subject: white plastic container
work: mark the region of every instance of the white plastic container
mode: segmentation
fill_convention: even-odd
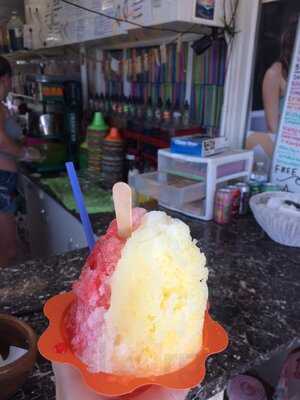
[[[137,191],[156,199],[160,202],[170,206],[180,207],[187,203],[189,203],[205,197],[205,183],[185,178],[171,174],[160,172],[155,172],[153,173],[148,173],[136,176],[135,179],[135,187]]]
[[[87,387],[83,380],[79,371],[70,365],[52,362],[52,365],[55,376],[56,396],[56,400],[106,400],[110,398],[106,396],[99,395]],[[164,400],[184,400],[190,390],[173,390],[167,389],[157,386],[150,386],[152,387],[142,388],[140,390],[125,396],[124,395],[124,400],[151,400],[155,399]],[[120,397],[110,397],[111,399],[120,399]]]
[[[257,222],[268,235],[270,238],[279,243],[287,246],[300,247],[300,212],[292,209],[285,208],[280,205],[285,200],[289,200],[300,204],[300,194],[281,192],[267,192],[253,196],[250,201],[250,206]],[[277,205],[275,201],[268,205],[269,199],[277,199],[278,203]]]
[[[249,151],[235,150],[227,151],[223,153],[208,157],[197,157],[171,153],[170,150],[159,150],[158,155],[158,170],[156,173],[144,174],[138,176],[134,183],[136,190],[158,200],[159,204],[165,207],[199,219],[210,220],[213,218],[214,202],[215,193],[218,188],[224,186],[231,180],[245,180],[249,178],[252,169],[253,159],[253,152]]]

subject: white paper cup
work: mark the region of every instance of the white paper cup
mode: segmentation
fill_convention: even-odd
[[[97,394],[89,389],[83,382],[80,372],[76,369],[70,365],[52,362],[52,366],[54,373],[55,377],[56,391],[56,400],[103,400],[105,397]]]
[[[148,389],[142,392],[136,392],[125,396],[113,398],[100,395],[97,394],[88,388],[83,381],[80,372],[75,368],[69,365],[60,363],[52,362],[52,367],[55,375],[56,393],[56,400],[106,400],[117,399],[132,400],[130,399],[139,400],[184,400],[190,390],[171,390],[155,386],[152,386]]]

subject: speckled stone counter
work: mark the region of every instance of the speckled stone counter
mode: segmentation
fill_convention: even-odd
[[[190,399],[206,399],[224,389],[229,377],[246,371],[266,361],[275,353],[290,344],[300,336],[300,250],[281,246],[270,240],[261,230],[252,217],[245,217],[227,226],[219,226],[212,222],[206,223],[180,216],[191,228],[193,237],[197,239],[200,247],[206,253],[209,270],[209,284],[211,315],[226,328],[230,336],[230,345],[224,353],[212,357],[208,360],[206,377],[202,384],[190,392]],[[87,253],[85,249],[45,260],[36,260],[8,269],[0,271],[0,311],[16,315],[28,322],[40,334],[48,323],[42,315],[43,304],[51,296],[65,290],[69,290],[72,282],[77,278]],[[40,359],[32,377],[12,400],[30,400],[41,399],[54,400],[53,376],[48,362]],[[111,218],[111,214],[92,217],[95,231],[101,235]]]

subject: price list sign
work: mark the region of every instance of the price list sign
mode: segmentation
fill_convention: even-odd
[[[288,87],[285,102],[275,149],[273,158],[271,178],[272,182],[276,184],[283,190],[293,192],[300,192],[300,20],[299,20],[295,46],[292,64],[290,69]]]

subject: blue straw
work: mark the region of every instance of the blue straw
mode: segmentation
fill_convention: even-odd
[[[94,236],[91,224],[85,205],[84,200],[75,169],[72,161],[65,163],[68,174],[72,189],[77,208],[80,214],[81,221],[83,225],[86,238],[90,251],[94,248],[95,242]]]

